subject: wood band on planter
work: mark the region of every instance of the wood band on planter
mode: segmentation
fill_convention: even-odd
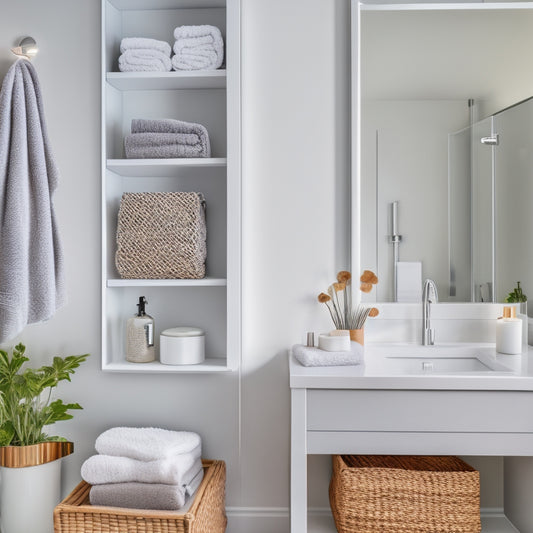
[[[26,446],[10,446],[0,447],[0,466],[14,468],[35,466],[51,462],[71,454],[74,450],[73,442],[65,441],[63,442],[47,442]]]

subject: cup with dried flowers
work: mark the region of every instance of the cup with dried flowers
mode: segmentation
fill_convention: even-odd
[[[379,309],[362,304],[353,304],[351,287],[352,277],[350,271],[340,271],[337,275],[337,281],[328,287],[327,292],[321,292],[318,296],[318,301],[325,304],[328,310],[337,331],[342,330],[348,330],[350,335],[351,340],[364,344],[364,326],[368,317],[374,317],[378,315]],[[365,270],[360,277],[360,290],[365,293],[369,293],[378,282],[377,276],[371,270]]]

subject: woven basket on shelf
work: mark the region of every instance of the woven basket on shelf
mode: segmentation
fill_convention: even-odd
[[[456,457],[396,456],[349,456],[333,455],[333,472],[329,490],[330,502],[338,533],[477,533],[481,532],[480,511],[480,494],[479,473],[463,461]]]
[[[206,242],[205,201],[202,194],[194,192],[147,192],[145,193],[124,193],[119,208],[117,231],[117,248],[115,259],[117,270],[122,278],[133,279],[197,279],[205,277]]]
[[[204,477],[187,512],[130,509],[90,505],[89,500],[90,485],[82,481],[65,500],[54,509],[54,533],[225,533],[227,521],[225,510],[225,463],[221,461],[213,461],[203,460]]]

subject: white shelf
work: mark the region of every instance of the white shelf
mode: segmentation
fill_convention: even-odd
[[[102,159],[101,163],[102,223],[102,370],[108,372],[139,373],[222,373],[238,368],[241,348],[241,287],[240,283],[241,247],[241,114],[240,94],[241,0],[102,0],[102,58],[101,85],[102,107]],[[178,191],[197,190],[205,195],[208,205],[209,242],[208,247],[208,270],[215,275],[201,279],[121,279],[113,268],[116,245],[117,216],[121,197],[125,192]],[[116,72],[116,61],[120,42],[125,36],[142,35],[169,41],[177,24],[217,24],[225,37],[225,53],[228,59],[227,69],[166,72]],[[126,362],[123,351],[124,319],[129,313],[137,295],[146,292],[150,297],[150,311],[160,320],[159,325],[172,326],[179,323],[200,323],[206,332],[209,358],[201,365],[163,365],[159,363],[137,364]],[[131,120],[138,117],[149,118],[170,117],[201,123],[208,128],[216,158],[121,159],[124,135]]]
[[[186,89],[224,89],[226,86],[226,70],[212,70],[210,71],[157,72],[108,72],[106,75],[107,82],[118,90],[126,91],[131,90],[163,90]]]
[[[486,513],[482,512],[481,516],[482,528],[482,533],[520,533],[507,518],[503,514],[490,512]],[[308,515],[308,533],[337,533],[332,516],[328,513],[321,513],[315,514],[311,511]]]
[[[224,278],[204,278],[200,279],[107,279],[107,287],[202,287],[223,286],[227,286],[227,280]]]
[[[144,177],[148,176],[169,177],[174,176],[177,170],[185,168],[214,168],[225,167],[227,164],[227,158],[174,158],[172,159],[108,159],[106,165],[108,170],[125,177]]]
[[[225,0],[151,0],[148,8],[146,0],[108,0],[109,3],[119,10],[138,10],[177,9],[220,8],[225,7]]]
[[[104,363],[102,369],[106,371],[125,373],[136,373],[140,372],[147,373],[213,373],[226,372],[232,370],[228,368],[226,358],[207,358],[203,363],[194,365],[164,365],[157,361],[149,363],[131,363],[126,361],[118,363]]]

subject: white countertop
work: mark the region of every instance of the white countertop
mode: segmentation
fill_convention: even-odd
[[[290,388],[380,389],[453,390],[488,390],[533,391],[533,347],[529,347],[528,351],[519,355],[497,354],[494,343],[445,343],[432,346],[422,346],[418,344],[398,343],[369,343],[364,346],[364,362],[358,365],[344,366],[304,367],[289,353]],[[468,359],[476,363],[473,367],[479,366],[481,370],[453,372],[441,371],[421,371],[422,363],[429,360],[438,361],[447,359]]]

